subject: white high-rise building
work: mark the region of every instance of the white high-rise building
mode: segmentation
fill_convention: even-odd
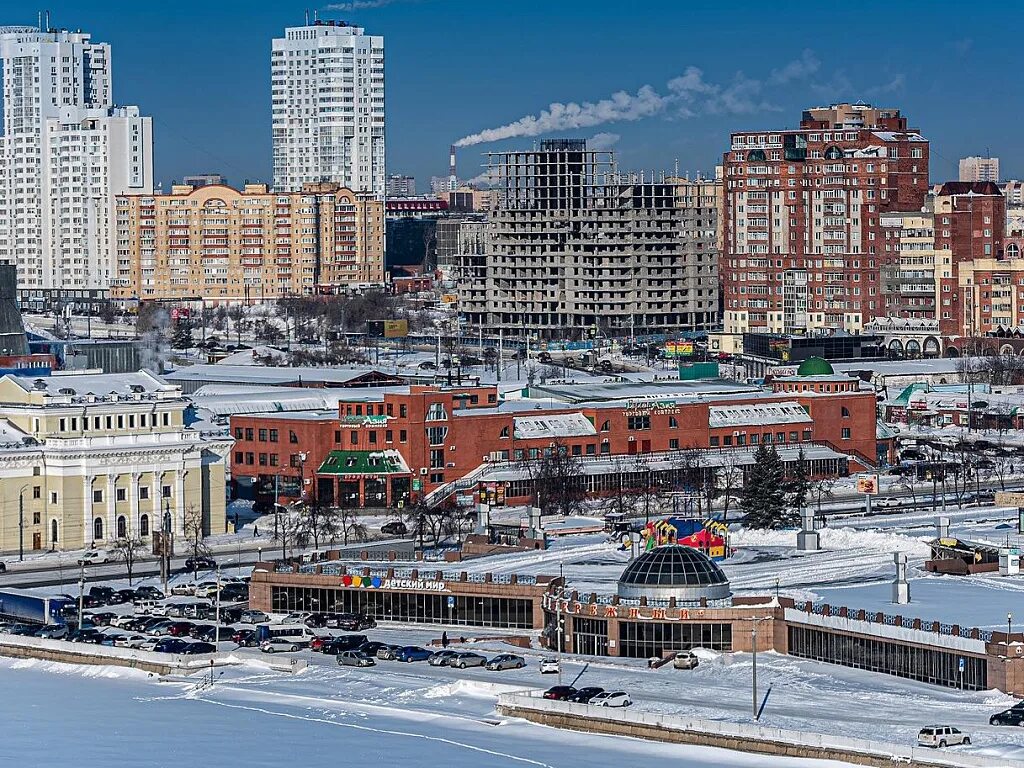
[[[959,160],[959,182],[981,182],[988,181],[997,182],[1000,178],[999,157],[991,157],[969,156]]]
[[[371,192],[382,199],[386,191],[385,156],[385,86],[383,37],[366,35],[361,27],[325,20],[307,26],[286,28],[284,38],[274,38],[272,46],[272,115],[275,188],[280,191],[298,191],[304,183],[335,182],[357,191]]]
[[[106,289],[114,271],[116,254],[114,197],[119,193],[152,193],[152,119],[140,116],[138,107],[113,107],[109,44],[91,42],[89,34],[59,30],[42,31],[33,27],[0,27],[0,61],[3,67],[3,132],[0,136],[0,261],[17,263],[19,287],[46,290]]]

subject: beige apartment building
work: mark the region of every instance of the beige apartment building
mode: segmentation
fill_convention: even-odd
[[[225,509],[226,459],[232,443],[230,439],[206,436],[184,426],[184,414],[188,403],[179,389],[145,371],[130,374],[83,374],[30,378],[9,376],[0,377],[0,551],[75,550],[91,545],[109,546],[117,539],[132,538],[150,545],[154,531],[169,528],[182,552],[187,531],[201,519],[204,535],[226,532]]]
[[[197,186],[175,185],[169,195],[125,195],[117,197],[116,214],[118,251],[116,271],[111,286],[111,297],[127,305],[140,301],[205,301],[213,304],[273,300],[284,296],[336,293],[384,285],[384,202],[332,183],[306,184],[301,192],[271,193],[265,184],[247,184],[241,191],[222,185]]]

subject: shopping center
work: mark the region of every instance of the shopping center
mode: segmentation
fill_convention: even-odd
[[[661,658],[674,652],[698,647],[723,652],[770,651],[887,674],[932,684],[974,690],[996,688],[1011,693],[1024,693],[1024,634],[989,631],[895,615],[794,601],[781,596],[732,596],[727,577],[718,565],[694,548],[671,544],[657,547],[632,560],[623,571],[614,594],[581,593],[556,576],[485,574],[417,568],[347,566],[334,561],[296,565],[259,563],[252,577],[250,605],[269,612],[314,611],[364,612],[379,621],[538,631],[543,645],[579,655]]]

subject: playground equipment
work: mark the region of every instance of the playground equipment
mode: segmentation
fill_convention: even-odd
[[[649,522],[640,532],[642,546],[648,551],[663,544],[679,544],[697,549],[713,560],[721,560],[732,554],[728,544],[728,529],[723,523],[708,519],[672,517]]]

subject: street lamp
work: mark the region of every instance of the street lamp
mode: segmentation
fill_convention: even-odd
[[[24,561],[24,507],[23,494],[30,486],[28,483],[19,490],[19,509],[18,516],[19,538],[19,562]]]
[[[1007,644],[1009,644],[1009,637],[1012,633],[1012,613],[1008,612],[1007,617],[1008,630],[1007,635],[1008,635],[1007,640]]]

